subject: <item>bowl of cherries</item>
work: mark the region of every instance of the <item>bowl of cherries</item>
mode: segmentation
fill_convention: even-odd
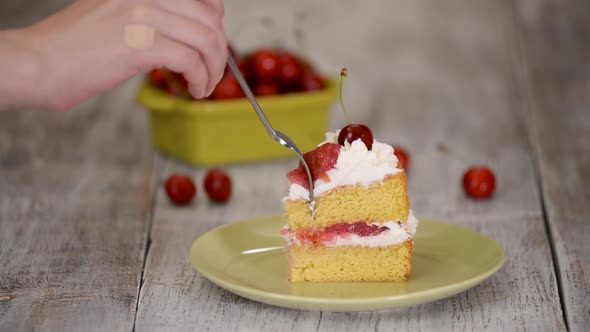
[[[209,98],[201,100],[192,99],[187,90],[187,83],[182,75],[165,69],[155,69],[149,73],[137,96],[137,101],[148,109],[151,135],[155,148],[162,152],[196,165],[215,165],[293,157],[292,152],[277,144],[269,137],[230,70],[226,68],[225,74]],[[337,95],[337,83],[320,74],[308,61],[288,50],[261,48],[245,54],[240,54],[230,49],[231,53],[268,118],[274,127],[294,139],[302,150],[312,150],[323,138],[328,125],[330,107]]]

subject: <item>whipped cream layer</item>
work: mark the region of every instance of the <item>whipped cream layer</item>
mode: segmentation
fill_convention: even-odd
[[[398,160],[394,153],[393,148],[389,145],[375,141],[373,143],[372,149],[369,151],[363,141],[359,139],[350,144],[347,142],[341,148],[335,167],[326,173],[330,180],[328,183],[318,178],[314,183],[314,196],[318,197],[327,192],[339,186],[360,184],[366,187],[373,183],[381,181],[387,176],[403,172],[398,166]],[[286,200],[309,199],[309,191],[305,188],[298,184],[291,184]],[[338,131],[334,133],[330,132],[326,133],[326,140],[317,146],[327,143],[337,143]]]
[[[411,210],[408,219],[406,223],[404,223],[393,221],[382,224],[375,224],[373,225],[385,226],[390,229],[376,235],[370,236],[360,236],[356,234],[348,233],[339,235],[328,241],[321,242],[321,245],[334,248],[339,247],[361,246],[366,247],[378,247],[396,245],[413,239],[419,222]],[[297,239],[294,232],[289,232],[283,236],[288,245],[302,245],[301,241]]]

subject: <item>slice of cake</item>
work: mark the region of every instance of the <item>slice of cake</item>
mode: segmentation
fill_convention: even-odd
[[[315,206],[313,220],[310,211],[308,178],[302,165],[288,174],[290,185],[289,194],[283,201],[288,223],[281,232],[287,243],[290,281],[406,281],[410,275],[413,246],[413,238],[418,222],[410,210],[406,186],[406,174],[399,164],[391,146],[373,140],[370,148],[360,139],[342,145],[338,144],[338,133],[326,133],[326,139],[316,149],[305,154],[305,159],[312,173],[314,184]]]

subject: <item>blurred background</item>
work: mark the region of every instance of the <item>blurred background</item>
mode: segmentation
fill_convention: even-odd
[[[482,63],[493,61],[486,50],[486,45],[493,47],[498,36],[493,29],[480,29],[482,17],[470,14],[477,12],[486,12],[488,16],[485,20],[493,23],[499,31],[511,23],[510,18],[496,11],[501,7],[485,1],[403,1],[375,0],[367,2],[351,0],[253,0],[249,1],[227,0],[225,4],[226,12],[226,31],[230,41],[239,52],[249,52],[259,47],[269,47],[278,37],[279,45],[309,58],[310,62],[324,75],[338,77],[340,67],[349,67],[350,74],[345,89],[346,100],[355,119],[371,123],[370,116],[372,108],[385,107],[382,99],[384,94],[389,96],[391,110],[407,107],[420,107],[429,100],[428,94],[462,93],[447,83],[449,76],[494,75],[481,70]],[[5,19],[0,22],[0,28],[14,27],[34,22],[72,2],[63,0],[45,1],[21,0],[5,0],[0,2],[0,10],[4,13],[14,13],[15,20]],[[331,127],[341,127],[345,122],[341,112],[332,112],[333,117]],[[296,40],[296,31],[299,27],[303,33],[305,50],[301,50]],[[265,18],[272,18],[276,28],[270,29],[262,23]]]
[[[410,177],[409,187],[416,207],[439,214],[447,196],[463,198],[461,187],[447,185],[446,175],[457,184],[464,169],[470,164],[488,165],[499,173],[506,173],[498,182],[518,182],[526,169],[505,172],[516,164],[530,161],[526,133],[522,129],[522,121],[526,115],[520,78],[522,68],[518,53],[518,25],[512,13],[516,10],[533,23],[539,21],[548,11],[539,12],[537,7],[527,8],[527,2],[518,3],[489,1],[375,0],[364,2],[352,0],[253,0],[249,1],[227,0],[225,4],[227,37],[237,53],[247,54],[262,47],[282,47],[305,59],[325,78],[338,78],[341,66],[350,69],[344,89],[344,99],[353,122],[368,124],[379,141],[400,146],[409,151],[412,161],[411,172],[421,175]],[[84,118],[96,118],[93,105],[114,110],[100,116],[113,120],[102,120],[98,130],[126,128],[133,130],[133,139],[145,146],[150,134],[145,108],[136,103],[137,90],[148,77],[141,75],[106,95],[106,99],[97,98],[81,106],[81,110],[58,115],[46,114],[39,120],[38,114],[24,113],[18,116],[38,122],[36,132],[45,132],[52,121],[56,123],[55,128],[85,126]],[[35,22],[67,5],[70,1],[17,1],[5,0],[0,3],[2,13],[13,13],[0,22],[0,28],[20,26]],[[270,140],[262,129],[249,105],[245,102],[244,111],[257,124],[238,128],[258,128],[260,136],[253,148],[239,149],[233,144],[251,135],[241,130],[233,142],[220,142],[220,138],[196,138],[197,143],[217,144],[223,148],[212,149],[233,156],[238,151],[261,149],[263,141],[284,153],[291,154]],[[326,129],[333,130],[344,126],[346,122],[334,95]],[[173,149],[191,141],[176,130],[187,121],[181,121],[162,131],[171,135],[167,140]],[[460,159],[443,155],[435,147],[442,142],[454,148],[467,158]],[[308,140],[313,146],[322,139],[323,129]],[[276,171],[278,178],[282,180],[292,161]],[[305,123],[285,132],[290,135],[306,129]],[[507,204],[518,204],[513,199],[518,193],[514,192],[505,197]],[[198,149],[189,145],[181,149],[190,155]],[[438,188],[439,195],[423,195],[433,188]],[[84,151],[85,158],[94,158],[95,152]],[[265,22],[269,17],[273,23],[271,29]],[[55,140],[55,135],[48,133],[48,139]],[[190,136],[198,130],[188,130]],[[298,41],[297,30],[303,37]],[[304,138],[294,137],[297,143]],[[208,158],[212,151],[203,154]],[[4,114],[9,119],[15,115]]]
[[[408,185],[412,208],[418,216],[446,220],[478,231],[497,240],[510,258],[499,273],[474,290],[437,304],[372,315],[320,315],[273,311],[265,317],[257,304],[238,300],[218,290],[210,298],[186,290],[199,283],[185,257],[194,238],[218,225],[282,212],[281,200],[288,189],[285,174],[297,164],[294,160],[224,166],[232,178],[232,199],[226,206],[209,203],[201,185],[192,205],[181,208],[172,205],[165,195],[163,181],[174,172],[187,173],[200,185],[208,166],[198,167],[152,152],[147,109],[136,102],[137,93],[148,77],[144,74],[66,113],[30,111],[0,112],[0,267],[0,279],[10,282],[5,290],[18,292],[17,301],[3,302],[9,317],[18,323],[32,310],[40,311],[40,325],[45,314],[71,318],[77,313],[115,312],[97,322],[137,321],[138,326],[183,326],[190,329],[204,321],[213,330],[238,330],[225,321],[235,307],[235,321],[284,324],[286,331],[304,321],[304,329],[336,326],[338,330],[354,329],[376,321],[369,329],[400,325],[400,329],[535,330],[565,330],[564,319],[572,330],[588,331],[589,291],[588,285],[590,173],[590,24],[589,0],[445,0],[226,0],[226,33],[238,53],[246,54],[262,47],[282,46],[307,59],[325,78],[337,78],[341,67],[350,69],[343,96],[353,121],[368,124],[377,140],[405,147],[410,155]],[[32,24],[71,2],[62,0],[0,0],[0,29]],[[489,200],[473,200],[463,191],[462,178],[472,165],[488,166],[496,175],[496,190]],[[334,94],[327,129],[341,128],[346,122]],[[85,306],[68,294],[73,284],[94,287],[80,297],[103,305]],[[54,287],[72,297],[76,302],[69,307],[55,294]],[[441,153],[436,147],[441,142],[455,150],[454,156]],[[38,291],[43,297],[19,296],[22,288]],[[235,146],[222,142],[225,151],[236,154]],[[82,315],[77,326],[89,326],[87,316]],[[188,141],[181,137],[172,136],[174,146]],[[213,324],[206,313],[224,316]],[[164,93],[149,93],[154,99],[169,98]],[[270,16],[275,26],[270,29],[262,22]],[[296,29],[302,30],[303,43],[297,44]],[[72,271],[78,263],[90,268]],[[255,115],[246,103],[244,114]],[[247,135],[238,130],[238,142]],[[138,294],[141,277],[146,280]],[[123,305],[112,306],[112,298]]]

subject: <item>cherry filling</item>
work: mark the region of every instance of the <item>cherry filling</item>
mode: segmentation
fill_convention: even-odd
[[[333,225],[326,228],[325,231],[328,232],[339,234],[339,235],[349,233],[355,234],[362,237],[365,236],[372,236],[377,235],[385,231],[389,230],[389,228],[385,226],[381,226],[369,224],[361,221],[354,223],[342,223]]]
[[[341,223],[333,225],[321,230],[309,229],[302,230],[295,233],[295,238],[305,244],[313,244],[315,245],[333,241],[339,236],[343,236],[356,235],[361,237],[374,236],[378,235],[383,232],[389,230],[389,228],[385,226],[373,225],[360,221],[353,223]],[[281,235],[285,235],[290,231],[287,229],[281,230]]]
[[[320,179],[326,182],[329,182],[329,177],[327,176],[327,172],[335,167],[340,151],[341,147],[339,144],[331,143],[325,143],[316,148],[316,149],[304,154],[304,158],[310,169],[313,181]],[[287,174],[289,180],[291,184],[298,184],[309,190],[309,183],[306,172],[303,165],[300,163],[299,167]]]

